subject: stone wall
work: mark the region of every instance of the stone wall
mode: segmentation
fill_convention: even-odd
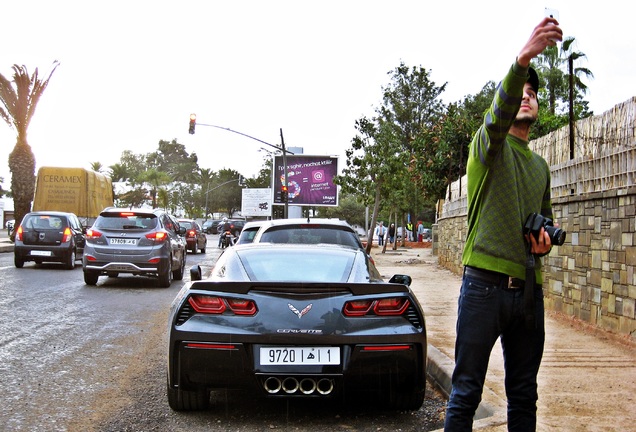
[[[549,255],[543,258],[544,272],[544,292],[546,309],[560,312],[614,332],[629,335],[636,340],[636,186],[622,191],[613,190],[581,196],[559,198],[553,201],[554,218],[567,233],[566,242],[561,246],[555,246]],[[462,272],[461,257],[467,229],[466,214],[440,218],[435,227],[435,250],[440,265],[458,274]]]

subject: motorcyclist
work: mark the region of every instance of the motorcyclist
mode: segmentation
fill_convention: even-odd
[[[225,239],[226,235],[229,235],[230,245],[234,245],[234,239],[232,234],[231,233],[232,224],[228,221],[227,217],[224,217],[219,225],[219,228],[216,230],[220,233],[218,247],[220,248],[222,244]]]

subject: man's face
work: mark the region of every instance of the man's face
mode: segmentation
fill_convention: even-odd
[[[531,124],[537,120],[538,114],[538,101],[537,96],[535,91],[529,83],[524,84],[524,90],[521,105],[518,113],[516,117],[515,121],[519,122],[527,122]]]

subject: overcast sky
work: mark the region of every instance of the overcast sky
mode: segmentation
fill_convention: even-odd
[[[354,122],[364,115],[371,116],[381,101],[381,88],[390,83],[388,73],[404,62],[408,67],[421,66],[431,71],[431,78],[438,86],[448,82],[442,97],[447,104],[479,92],[489,80],[500,81],[548,7],[556,9],[565,35],[576,37],[576,49],[588,55],[583,63],[596,77],[588,82],[590,108],[598,115],[636,95],[636,68],[634,19],[636,7],[629,1],[585,1],[514,2],[501,0],[479,1],[370,0],[272,1],[199,1],[125,0],[98,1],[0,0],[3,16],[0,73],[11,80],[13,64],[26,65],[30,73],[38,66],[41,76],[49,75],[54,59],[60,62],[39,104],[29,130],[28,141],[35,153],[37,165],[89,167],[96,160],[107,166],[117,163],[124,149],[143,154],[156,150],[159,140],[176,140],[198,155],[200,167],[213,169],[232,168],[249,177],[256,175],[264,160],[260,142],[219,129],[198,125],[195,135],[188,135],[189,113],[196,113],[198,122],[229,128],[278,146],[282,129],[286,146],[304,147],[304,154],[339,155],[341,168],[345,166],[344,155],[355,133]],[[9,188],[8,154],[15,144],[15,130],[0,122],[0,174]]]

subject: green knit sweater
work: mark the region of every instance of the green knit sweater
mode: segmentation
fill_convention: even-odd
[[[523,225],[528,215],[535,212],[552,219],[550,188],[550,170],[545,160],[529,149],[528,142],[507,134],[520,107],[524,86],[529,76],[527,70],[515,62],[506,76],[497,87],[492,105],[484,116],[484,121],[471,142],[467,170],[468,234],[462,258],[463,264],[510,275],[525,280],[525,265],[527,248],[523,234]],[[535,271],[537,283],[542,283],[540,259],[536,259]]]

